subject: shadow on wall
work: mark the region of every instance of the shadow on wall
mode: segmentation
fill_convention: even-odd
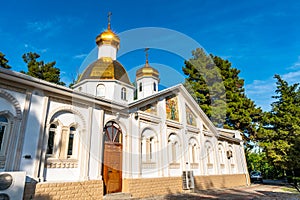
[[[35,192],[36,188],[36,184],[38,183],[35,182],[26,182],[25,185],[24,189],[23,200],[29,200],[34,199]]]
[[[195,189],[203,190],[206,189],[214,188],[214,185],[211,179],[207,179],[203,177],[195,177],[194,182],[195,180]]]

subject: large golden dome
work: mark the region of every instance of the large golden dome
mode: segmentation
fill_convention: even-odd
[[[146,64],[141,68],[137,70],[136,75],[136,79],[138,79],[142,77],[154,77],[158,79],[159,79],[159,72],[148,64],[148,61],[146,61]]]
[[[105,44],[111,45],[117,48],[118,49],[119,49],[120,41],[120,39],[117,34],[116,34],[110,29],[110,25],[109,23],[107,30],[106,30],[100,34],[96,37],[96,44],[99,46]]]
[[[88,79],[105,80],[118,80],[120,81],[131,85],[128,75],[125,69],[122,65],[122,64],[115,60],[113,60],[109,57],[103,57],[92,63],[86,68],[82,74],[79,79],[79,82]]]

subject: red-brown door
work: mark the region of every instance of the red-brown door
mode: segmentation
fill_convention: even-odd
[[[122,190],[122,133],[120,128],[118,124],[114,122],[108,122],[105,127],[104,130],[104,141],[105,139],[104,147],[103,178],[105,191],[103,191],[107,194],[110,193],[121,192]]]
[[[105,187],[106,193],[122,192],[122,145],[120,144],[109,143],[105,143],[104,152],[104,161],[103,176]]]

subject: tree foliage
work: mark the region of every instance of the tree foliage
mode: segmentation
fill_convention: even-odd
[[[262,112],[260,108],[257,108],[253,101],[246,96],[244,92],[244,80],[238,77],[240,72],[238,69],[232,67],[230,62],[219,57],[212,55],[208,56],[202,49],[197,49],[192,52],[193,56],[192,58],[185,62],[183,69],[184,74],[188,76],[186,79],[185,85],[192,95],[197,101],[203,111],[211,118],[217,118],[213,122],[218,126],[223,123],[222,127],[230,129],[240,130],[243,133],[245,141],[249,141],[255,137],[257,129],[257,122],[259,121]],[[218,108],[213,111],[213,105],[212,101],[214,101]],[[222,100],[224,104],[221,103]]]
[[[30,53],[24,53],[22,57],[25,63],[27,64],[28,70],[27,72],[21,71],[21,72],[33,77],[37,78],[50,82],[61,85],[66,85],[60,79],[60,69],[53,66],[57,63],[55,61],[47,63],[44,63],[44,61],[37,61],[38,58],[40,58],[40,55],[36,53],[28,52]]]
[[[7,64],[8,62],[8,61],[5,57],[5,56],[1,51],[0,53],[0,67],[8,69],[12,68],[11,67],[11,66]]]
[[[185,81],[185,86],[190,93],[195,99],[197,101],[201,108],[213,122],[215,125],[219,126],[223,123],[225,116],[225,89],[220,75],[218,70],[213,61],[203,50],[199,48],[192,52],[193,57],[187,61],[185,61],[185,66],[181,69],[183,69],[184,74],[188,76]]]
[[[300,94],[299,83],[290,85],[278,75],[273,76],[277,79],[276,86],[277,84],[276,95],[272,97],[277,100],[271,104],[272,108],[270,112],[265,112],[262,122],[262,126],[260,129],[258,136],[260,140],[260,145],[264,148],[269,159],[275,165],[287,170],[288,169],[292,170],[294,169],[298,169],[300,165],[300,159],[299,155],[300,149]]]

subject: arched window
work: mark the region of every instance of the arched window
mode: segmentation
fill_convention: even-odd
[[[180,155],[180,145],[178,136],[175,134],[171,134],[169,137],[168,141],[169,151],[169,162],[172,163],[179,163]]]
[[[142,134],[141,149],[142,161],[145,162],[152,162],[152,163],[156,162],[156,158],[155,154],[157,151],[156,141],[155,133],[151,130],[149,129],[145,129]]]
[[[141,93],[142,89],[142,82],[140,82],[139,86],[139,90]]]
[[[157,91],[156,84],[157,83],[153,82],[153,90],[156,91]]]
[[[57,126],[55,124],[51,124],[50,127],[49,131],[49,135],[47,149],[46,153],[52,155],[54,153],[55,135]]]
[[[104,128],[104,138],[105,142],[116,143],[122,143],[122,131],[120,127],[116,122],[111,121],[107,123]]]
[[[77,143],[76,142],[76,127],[72,125],[70,127],[64,126],[58,126],[55,124],[51,124],[49,130],[49,134],[47,146],[46,154],[53,159],[55,158],[57,159],[61,159],[76,158],[77,154],[75,147]]]
[[[221,143],[220,145],[219,143],[218,148],[219,156],[220,160],[219,158],[220,162],[220,164],[224,164],[225,159],[224,158],[225,154],[224,149]]]
[[[68,156],[72,156],[73,154],[74,139],[75,131],[76,133],[76,128],[72,126],[71,128],[70,126],[70,130],[68,142],[68,149],[67,154]]]
[[[101,97],[105,96],[105,86],[103,84],[99,84],[97,87],[96,92],[96,96],[100,96]]]
[[[121,98],[122,100],[126,100],[126,89],[124,86],[121,90]]]
[[[7,132],[8,124],[8,119],[4,116],[1,115],[0,118],[0,149],[1,153],[4,145],[5,133]]]
[[[205,146],[206,150],[207,164],[209,165],[213,165],[214,163],[214,158],[212,146],[210,142],[206,142]]]
[[[198,144],[196,139],[195,138],[191,138],[189,142],[189,148],[190,162],[191,164],[195,163],[199,163],[198,147]]]

